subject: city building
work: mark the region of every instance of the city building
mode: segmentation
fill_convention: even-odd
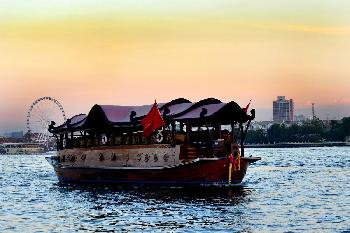
[[[4,136],[6,137],[17,138],[22,138],[23,136],[23,131],[15,131],[17,132],[12,132],[8,133],[6,132]]]
[[[308,117],[302,114],[298,115],[296,115],[294,120],[298,122],[303,122],[309,119]]]
[[[250,126],[249,130],[263,130],[264,133],[268,132],[266,131],[275,123],[272,121],[252,121]]]
[[[294,103],[292,99],[288,100],[284,97],[286,96],[279,96],[278,95],[277,100],[273,101],[273,121],[278,122],[290,122],[294,121]]]

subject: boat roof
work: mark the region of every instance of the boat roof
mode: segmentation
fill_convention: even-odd
[[[234,122],[243,123],[251,119],[251,116],[247,115],[237,103],[233,101],[227,103],[223,103],[219,100],[214,98],[209,98],[193,103],[186,99],[182,98],[178,98],[167,103],[157,104],[158,108],[165,121],[175,121],[208,122],[216,122],[224,124],[229,124]],[[91,109],[88,114],[79,114],[69,119],[63,124],[56,127],[52,127],[50,131],[56,133],[66,131],[72,131],[88,129],[103,130],[124,127],[140,127],[140,121],[150,110],[153,105],[132,106],[110,105],[100,105],[96,104]]]
[[[69,119],[61,125],[57,127],[54,127],[55,130],[59,130],[62,131],[67,130],[73,127],[74,128],[82,127],[85,122],[87,115],[85,114],[78,114]]]

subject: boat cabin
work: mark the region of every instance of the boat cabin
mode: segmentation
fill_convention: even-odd
[[[57,138],[57,150],[61,150],[77,148],[126,147],[135,147],[145,145],[169,146],[173,147],[180,145],[180,159],[184,160],[196,158],[204,158],[223,157],[228,155],[238,148],[239,143],[241,147],[241,156],[244,156],[244,141],[247,130],[251,121],[255,116],[254,108],[249,116],[236,102],[223,103],[219,100],[214,98],[205,99],[195,103],[183,98],[179,98],[164,104],[158,104],[158,108],[165,123],[163,127],[155,131],[148,137],[144,137],[143,132],[143,128],[140,122],[147,114],[153,105],[135,106],[103,105],[94,105],[88,114],[80,114],[73,117],[60,126],[55,126],[54,122],[51,123],[49,130]]]

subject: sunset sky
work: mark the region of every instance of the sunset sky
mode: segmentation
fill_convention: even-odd
[[[252,99],[252,107],[258,109],[257,118],[261,120],[272,120],[272,101],[280,94],[294,99],[297,113],[310,114],[312,101],[323,118],[350,115],[350,0],[289,0],[225,0],[147,1],[34,0],[30,1],[1,1],[0,14],[0,132],[25,129],[25,116],[32,101],[43,96],[52,96],[61,102],[68,116],[80,113],[87,113],[94,103],[105,104],[132,105],[150,104],[156,99],[160,102],[166,102],[175,98],[184,97],[194,101],[209,97],[215,97],[225,101],[234,100],[243,107]]]

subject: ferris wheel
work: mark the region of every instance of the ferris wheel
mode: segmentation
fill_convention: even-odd
[[[31,136],[32,141],[46,145],[48,144],[50,134],[48,130],[52,120],[59,125],[64,123],[67,119],[63,108],[61,104],[55,99],[51,97],[42,97],[35,100],[31,105],[27,113],[27,121],[26,123],[28,132]]]

